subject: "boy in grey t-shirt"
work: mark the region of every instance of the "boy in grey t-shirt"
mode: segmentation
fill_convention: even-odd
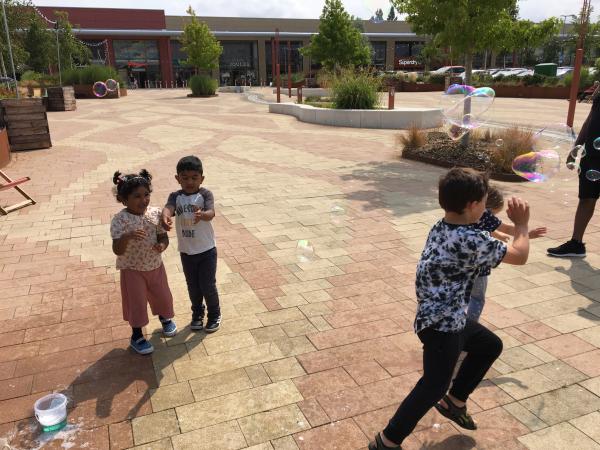
[[[172,226],[172,216],[176,215],[176,227],[178,242],[178,249],[181,255],[182,264],[192,305],[192,314],[191,329],[198,331],[204,329],[208,334],[216,331],[220,328],[221,317],[218,292],[216,285],[217,253],[214,232],[211,222],[215,215],[213,194],[207,189],[200,186],[204,180],[202,162],[196,156],[188,156],[183,158],[178,162],[176,179],[181,186],[181,190],[171,193],[162,212],[162,223],[165,230],[170,230]],[[205,300],[208,311],[207,326],[203,326],[205,308],[202,300]]]

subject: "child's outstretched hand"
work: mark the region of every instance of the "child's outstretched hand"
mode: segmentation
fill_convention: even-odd
[[[547,228],[545,227],[539,227],[534,229],[529,232],[529,238],[532,239],[533,239],[545,236],[547,232]]]
[[[165,214],[161,214],[161,224],[162,228],[166,231],[170,231],[172,227],[172,217],[168,216]]]
[[[201,209],[196,207],[196,209],[194,213],[194,224],[198,224],[204,217],[203,215],[204,213]]]
[[[529,221],[530,215],[530,210],[529,206],[527,202],[519,198],[513,197],[508,202],[507,214],[511,221],[516,225],[527,225]]]

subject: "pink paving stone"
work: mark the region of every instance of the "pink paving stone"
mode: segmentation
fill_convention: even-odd
[[[295,378],[293,381],[300,392],[305,399],[347,388],[357,386],[353,379],[349,376],[347,372],[341,368],[337,368],[329,370]]]
[[[320,427],[305,431],[293,436],[299,448],[303,450],[351,450],[363,448],[368,444],[368,439],[360,430],[356,424],[352,419],[348,419],[342,421],[324,425]]]
[[[595,349],[595,347],[583,340],[571,334],[562,335],[536,342],[536,344],[547,352],[560,359],[566,358],[591,351]]]
[[[318,349],[330,348],[361,341],[394,334],[398,332],[398,326],[392,321],[388,319],[384,319],[365,324],[359,328],[353,326],[335,329],[307,335],[313,344]]]
[[[578,370],[590,377],[595,377],[600,375],[600,350],[597,350],[585,353],[579,355],[564,359],[564,361]]]

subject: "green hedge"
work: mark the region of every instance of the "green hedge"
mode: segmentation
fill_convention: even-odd
[[[373,74],[365,71],[354,72],[356,71],[349,69],[335,77],[332,84],[332,97],[333,103],[336,109],[376,109],[379,103],[379,96],[378,92],[381,86],[381,80],[376,78]]]
[[[214,95],[218,87],[218,82],[216,80],[204,75],[195,75],[190,78],[189,84],[191,89],[194,96],[203,96]]]
[[[108,79],[114,79],[124,86],[124,84],[117,71],[112,66],[92,65],[72,69],[68,69],[63,72],[62,77],[63,85],[85,84],[90,85],[98,81],[104,82]]]

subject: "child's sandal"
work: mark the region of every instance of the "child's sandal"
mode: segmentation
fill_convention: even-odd
[[[381,437],[380,432],[375,435],[374,441],[369,443],[368,449],[371,450],[402,450],[401,446],[397,446],[391,447],[385,445],[382,440]]]
[[[460,407],[456,406],[449,398],[446,394],[443,399],[448,407],[445,407],[438,402],[435,406],[436,410],[445,417],[451,420],[457,424],[464,429],[473,430],[477,429],[476,425],[472,418],[467,412],[466,406]]]

